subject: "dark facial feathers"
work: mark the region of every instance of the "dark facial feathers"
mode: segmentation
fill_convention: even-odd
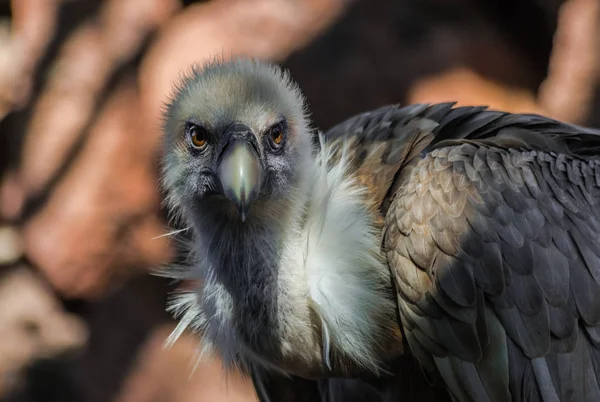
[[[254,149],[261,168],[254,174],[261,177],[260,187],[256,189],[257,193],[282,195],[290,191],[296,179],[297,166],[302,163],[302,159],[312,152],[303,97],[298,88],[290,79],[288,73],[275,66],[256,60],[240,58],[227,62],[215,60],[201,67],[194,67],[176,87],[170,101],[166,106],[164,116],[164,154],[162,168],[162,183],[169,193],[167,201],[173,211],[187,213],[176,206],[196,207],[196,202],[212,195],[227,193],[227,189],[223,189],[219,169],[223,152],[230,144],[231,127],[237,124],[247,127],[249,144]],[[197,147],[189,137],[190,126],[203,131],[205,138],[202,148]],[[283,144],[274,142],[275,128],[281,131]],[[248,179],[227,176],[227,181],[232,180],[247,183]],[[239,205],[240,200],[232,200]],[[189,208],[187,215],[193,213]]]

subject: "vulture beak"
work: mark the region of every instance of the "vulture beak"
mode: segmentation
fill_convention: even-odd
[[[216,171],[221,183],[224,195],[236,205],[242,222],[245,222],[251,203],[257,198],[261,188],[262,182],[263,170],[259,154],[257,140],[251,129],[245,125],[238,123],[233,123],[226,131],[223,136],[223,145],[218,159]]]

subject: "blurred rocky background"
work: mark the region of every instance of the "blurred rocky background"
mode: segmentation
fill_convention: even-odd
[[[159,402],[256,401],[251,384],[243,378],[223,378],[218,361],[202,363],[191,376],[197,340],[187,334],[169,351],[161,345],[175,323],[164,311],[166,296],[178,286],[149,273],[179,256],[172,238],[159,236],[169,231],[157,184],[160,112],[172,84],[190,64],[218,54],[226,57],[241,53],[281,62],[302,86],[312,110],[315,126],[325,129],[353,114],[390,103],[456,101],[460,104],[481,104],[510,111],[541,113],[571,122],[600,127],[600,0],[221,0],[199,1],[155,0],[0,0],[0,401]]]

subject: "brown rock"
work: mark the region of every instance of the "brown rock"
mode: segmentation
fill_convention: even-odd
[[[549,73],[547,78],[542,84],[539,91],[539,102],[557,119],[581,124],[589,116],[596,87],[600,80],[600,0],[568,0],[562,5],[560,10],[557,30],[554,37],[554,45],[549,64]]]
[[[160,199],[157,190],[154,156],[157,137],[149,136],[143,121],[139,119],[137,95],[131,83],[123,83],[110,97],[91,130],[88,139],[69,170],[41,211],[24,225],[24,235],[26,251],[28,256],[62,294],[71,297],[93,297],[101,294],[112,285],[118,285],[129,276],[146,271],[148,266],[155,266],[168,262],[170,258],[169,238],[152,239],[164,232],[164,224],[158,217]]]
[[[0,182],[0,219],[12,220],[18,218],[24,198],[24,191],[18,180],[18,173],[15,171],[11,171],[6,173],[4,177]]]
[[[99,21],[90,21],[76,28],[74,33],[62,44],[58,57],[53,63],[50,74],[42,93],[35,103],[31,120],[26,134],[19,180],[27,196],[40,192],[57,173],[71,150],[84,133],[84,128],[95,115],[97,101],[114,71],[125,62],[132,58],[150,31],[165,21],[178,7],[177,0],[144,0],[137,2],[110,0],[102,4]]]
[[[457,102],[457,105],[468,106],[479,105],[509,112],[522,113],[536,113],[545,114],[544,110],[537,104],[534,94],[526,90],[517,88],[511,88],[483,77],[467,67],[459,67],[437,75],[422,78],[413,85],[408,94],[407,103]]]
[[[53,35],[56,23],[57,11],[60,0],[11,0],[11,7],[12,17],[10,21],[10,32],[7,21],[0,34],[0,119],[11,111],[20,108],[26,104],[30,97],[33,77],[37,64]]]
[[[0,279],[0,346],[0,396],[17,383],[20,372],[26,365],[36,358],[51,357],[63,352],[81,349],[87,342],[88,332],[83,323],[76,317],[64,311],[59,301],[45,283],[27,267],[21,267],[4,272]]]

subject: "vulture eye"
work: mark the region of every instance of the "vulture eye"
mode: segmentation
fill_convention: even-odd
[[[194,148],[199,149],[204,149],[208,142],[209,135],[208,131],[204,128],[196,124],[192,123],[188,123],[186,130],[188,136]]]
[[[285,135],[285,131],[284,124],[280,122],[272,126],[269,130],[269,136],[272,148],[275,150],[280,148],[283,143]]]

